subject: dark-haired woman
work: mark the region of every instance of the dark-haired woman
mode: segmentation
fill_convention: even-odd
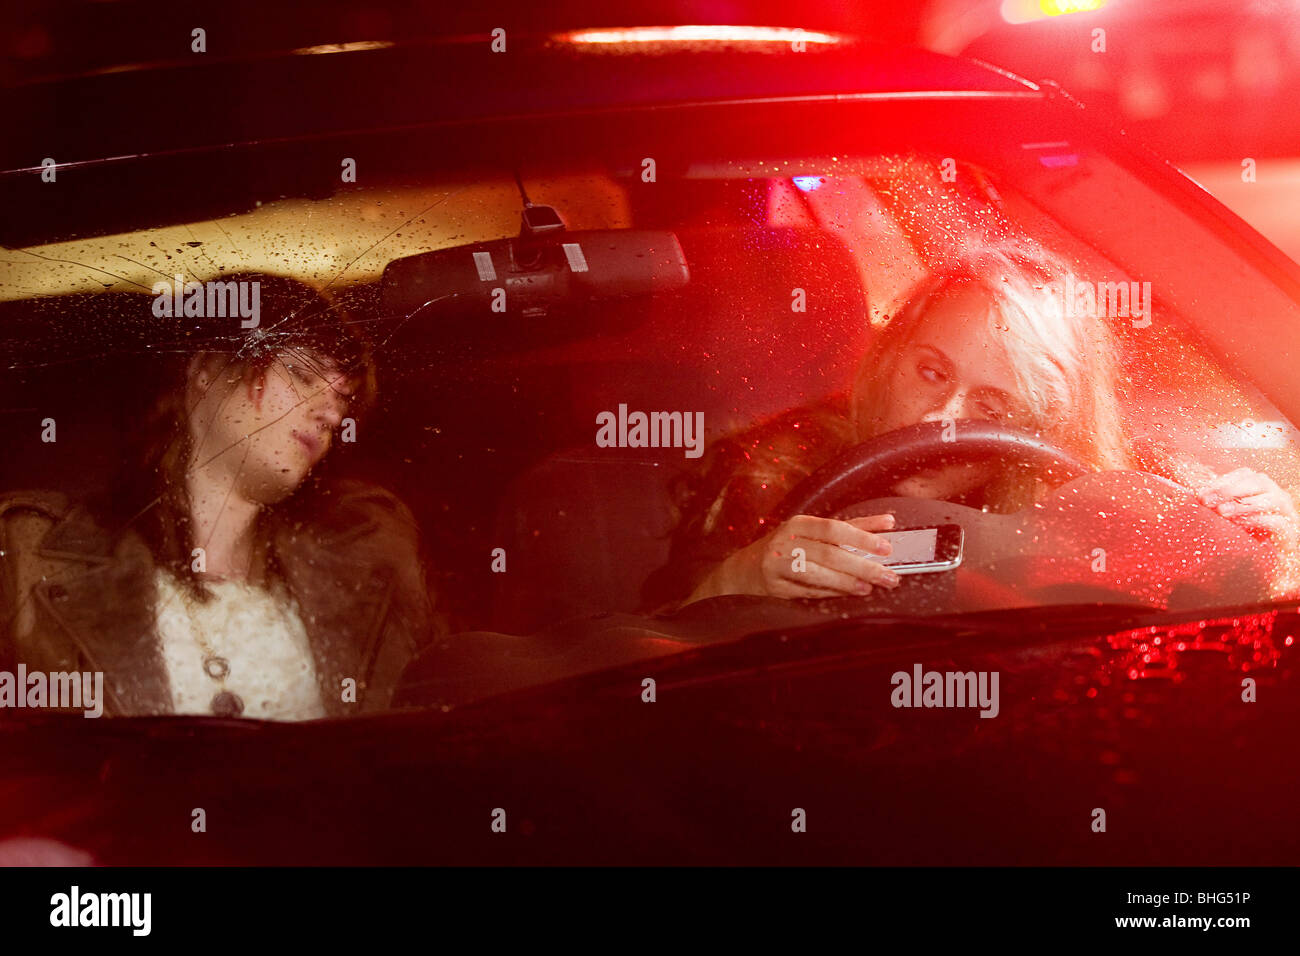
[[[386,708],[403,666],[436,630],[415,520],[399,499],[381,488],[359,482],[318,480],[312,472],[329,452],[347,418],[353,421],[374,395],[373,367],[366,344],[314,289],[300,282],[264,274],[225,276],[223,282],[258,282],[261,320],[259,328],[230,334],[178,357],[138,440],[138,450],[104,499],[79,504],[51,492],[16,493],[0,498],[0,652],[34,671],[103,671],[108,715],[196,713],[293,721]]]

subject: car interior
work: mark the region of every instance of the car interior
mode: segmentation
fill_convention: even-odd
[[[19,271],[0,304],[0,348],[7,357],[0,411],[9,448],[0,461],[0,485],[8,489],[53,488],[80,497],[100,488],[119,461],[119,447],[150,398],[151,362],[178,339],[159,340],[143,281],[120,282],[121,276],[166,277],[171,269],[210,278],[215,269],[258,268],[306,279],[332,295],[347,315],[372,327],[380,380],[379,406],[360,425],[360,439],[327,458],[321,469],[378,482],[396,493],[414,510],[451,632],[533,633],[563,621],[615,612],[645,613],[641,585],[667,559],[674,523],[673,482],[694,464],[682,448],[597,447],[596,416],[617,410],[703,412],[706,442],[846,390],[868,345],[959,224],[995,213],[1033,231],[1096,275],[1121,275],[1097,251],[986,169],[967,165],[949,188],[938,156],[878,157],[820,176],[813,165],[757,175],[743,164],[703,164],[662,182],[653,197],[632,187],[625,173],[598,169],[527,176],[528,201],[508,170],[454,183],[274,204],[227,220],[40,247],[11,257],[61,261],[64,290],[38,288]],[[670,229],[690,271],[686,286],[634,295],[592,298],[503,314],[467,306],[386,313],[384,271],[395,261],[516,235],[524,201],[552,207],[571,230]],[[1300,487],[1300,432],[1251,385],[1227,373],[1180,318],[1156,281],[1156,310],[1174,320],[1139,330],[1119,323],[1124,369],[1124,414],[1136,445],[1160,441],[1219,471],[1246,466],[1269,472],[1285,487]],[[42,442],[40,422],[58,421],[58,442]],[[493,570],[496,548],[504,551],[505,571]]]

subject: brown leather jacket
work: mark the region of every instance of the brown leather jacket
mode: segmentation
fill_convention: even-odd
[[[143,539],[131,531],[114,539],[83,508],[57,492],[37,491],[0,495],[0,670],[25,662],[28,671],[103,671],[106,715],[133,716],[171,713],[170,688],[155,629],[156,590],[153,558]],[[312,649],[322,700],[330,717],[385,709],[407,661],[434,636],[435,620],[419,554],[419,530],[408,508],[390,492],[361,482],[345,481],[332,486],[325,517],[310,524],[282,520],[272,525],[271,544],[292,595],[296,598]],[[343,702],[342,680],[355,678],[357,703]]]

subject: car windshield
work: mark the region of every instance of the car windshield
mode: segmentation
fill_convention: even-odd
[[[325,717],[400,705],[394,690],[412,659],[460,640],[508,650],[521,635],[587,633],[593,620],[690,621],[696,638],[728,640],[803,616],[928,615],[1101,602],[1193,611],[1285,599],[1297,593],[1293,493],[1300,484],[1300,437],[1284,398],[1298,305],[1181,193],[1057,128],[1002,122],[994,108],[966,102],[915,107],[907,122],[868,103],[769,108],[699,117],[606,120],[498,151],[501,137],[472,133],[424,168],[370,178],[364,161],[346,155],[318,184],[276,183],[257,201],[198,216],[169,208],[121,230],[84,211],[84,226],[6,248],[0,275],[7,607],[11,656],[106,670],[117,713],[212,713],[274,718]]]

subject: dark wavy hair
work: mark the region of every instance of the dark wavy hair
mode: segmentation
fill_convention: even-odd
[[[299,361],[327,360],[358,383],[349,406],[349,417],[360,418],[374,403],[377,394],[371,345],[354,313],[300,280],[263,273],[245,272],[221,276],[220,282],[259,282],[260,321],[259,328],[184,340],[179,348],[174,340],[155,350],[165,355],[159,373],[156,397],[139,428],[131,431],[124,459],[107,496],[96,507],[119,535],[132,530],[143,538],[158,565],[171,571],[196,598],[204,601],[209,595],[190,565],[194,540],[186,472],[194,450],[189,425],[189,376],[194,361],[221,360],[227,373],[236,372],[246,381],[263,373],[289,352]],[[260,544],[267,542],[272,518],[264,510],[254,531]],[[319,478],[311,475],[289,500],[310,496]],[[276,573],[272,556],[271,574]]]

